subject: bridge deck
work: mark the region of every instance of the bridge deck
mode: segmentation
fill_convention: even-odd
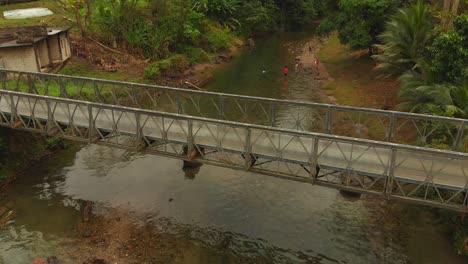
[[[236,168],[250,169],[257,172],[349,190],[384,194],[388,197],[405,199],[466,212],[468,177],[468,154],[464,153],[437,150],[352,138],[210,119],[145,110],[66,99],[54,98],[8,91],[0,91],[0,125],[52,134],[68,138],[133,149],[140,148],[144,143],[149,151],[185,159],[191,154],[183,153],[183,147],[198,151],[201,155],[196,161],[213,163]]]

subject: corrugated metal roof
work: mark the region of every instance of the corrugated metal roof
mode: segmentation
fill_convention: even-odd
[[[1,41],[4,43],[0,43],[0,48],[16,47],[31,46],[36,43],[46,38],[47,37],[34,37],[33,42],[34,43],[17,43],[17,40],[13,38],[3,39],[0,40]],[[64,27],[48,27],[47,30],[47,34],[48,36],[52,36],[60,33],[68,31],[72,26],[66,26]]]
[[[15,47],[27,46],[31,46],[36,43],[46,38],[47,37],[35,37],[33,43],[17,43],[17,41],[16,40],[12,40],[8,42],[2,43],[0,44],[0,48]]]

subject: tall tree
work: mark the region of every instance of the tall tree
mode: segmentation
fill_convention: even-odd
[[[402,0],[368,0],[364,1],[360,0],[341,0],[339,3],[339,13],[335,22],[339,35],[340,42],[343,44],[349,44],[350,48],[355,49],[359,49],[368,48],[371,55],[373,53],[372,45],[378,43],[377,37],[384,29],[385,20],[401,5]]]
[[[441,23],[443,27],[447,29],[452,24],[453,20],[456,16],[457,15],[460,2],[460,0],[444,0]]]
[[[419,3],[408,8],[400,9],[397,12],[385,25],[385,31],[378,38],[383,43],[375,46],[384,52],[378,55],[373,56],[380,64],[379,68],[383,69],[387,73],[399,75],[408,70],[413,70],[415,65],[422,59],[431,33],[432,27],[429,10],[425,4]]]
[[[457,17],[453,23],[453,27],[445,32],[443,32],[435,38],[432,44],[429,48],[433,71],[437,74],[440,81],[447,82],[456,82],[460,83],[467,79],[468,79],[468,13]]]

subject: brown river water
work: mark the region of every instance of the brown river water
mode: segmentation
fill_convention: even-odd
[[[106,259],[111,263],[430,263],[468,263],[464,258],[457,257],[451,246],[447,236],[433,218],[434,209],[387,201],[371,196],[352,200],[341,195],[337,190],[279,179],[247,172],[205,165],[197,170],[183,170],[181,161],[158,156],[136,153],[95,145],[86,145],[77,150],[65,150],[56,158],[36,164],[27,170],[0,195],[0,205],[12,207],[15,215],[0,230],[0,264],[32,263],[34,259],[55,256],[63,263],[82,263],[84,259],[95,257]],[[245,51],[214,74],[214,80],[205,87],[209,90],[230,93],[318,102],[322,99],[319,83],[311,73],[299,72],[296,77],[294,70],[295,52],[311,38],[309,33],[285,33],[258,41],[256,47]],[[83,235],[83,210],[92,201],[91,226],[95,221],[101,223],[89,228],[93,233]],[[286,64],[290,69],[290,77],[285,81],[281,70]],[[280,122],[289,122],[286,115]],[[131,231],[120,230],[130,226]]]

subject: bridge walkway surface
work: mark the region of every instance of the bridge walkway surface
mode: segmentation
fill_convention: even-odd
[[[22,73],[23,77],[12,80],[12,71],[3,72],[3,88],[0,92],[0,125],[8,127],[92,143],[157,154],[171,157],[250,171],[354,192],[376,194],[391,198],[467,212],[468,154],[458,151],[467,142],[464,136],[466,120],[435,117],[377,110],[341,107],[290,101],[263,99],[274,105],[291,103],[295,106],[324,108],[332,113],[325,116],[325,129],[332,133],[334,111],[346,111],[387,115],[391,118],[385,126],[391,133],[385,137],[393,140],[398,132],[396,119],[404,117],[414,119],[417,126],[420,120],[427,123],[442,122],[442,127],[456,131],[450,145],[455,150],[442,150],[346,136],[321,133],[293,128],[285,128],[262,124],[262,119],[256,124],[210,118],[117,105],[64,98],[38,94],[40,90],[31,76],[45,76],[52,79],[54,75]],[[163,105],[174,106],[178,113],[182,108],[181,96],[193,92],[174,88],[164,88],[179,93],[179,102],[168,100]],[[23,82],[28,83],[29,90],[37,89],[35,94],[8,88],[13,80],[20,89]],[[225,107],[218,114],[234,111],[219,99],[230,97],[224,94],[216,94],[219,102],[214,105]],[[141,91],[134,87],[132,102]],[[255,100],[256,98],[242,96],[237,100]],[[242,103],[236,103],[234,108],[242,109]],[[300,119],[295,119],[301,121],[298,125],[307,125]],[[280,117],[284,112],[273,114]],[[56,78],[76,78],[60,76]],[[123,100],[116,96],[114,100]],[[237,118],[242,115],[232,115]]]

